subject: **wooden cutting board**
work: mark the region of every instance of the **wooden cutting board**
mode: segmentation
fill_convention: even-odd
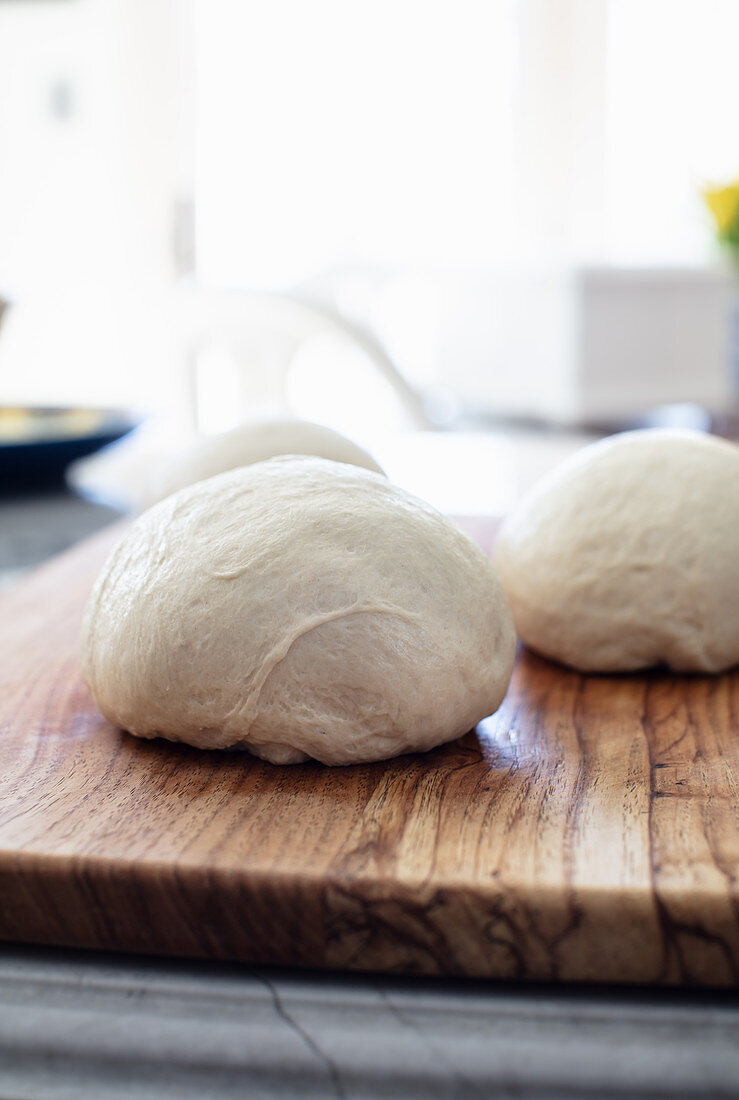
[[[208,753],[167,743],[139,741],[115,729],[96,712],[78,671],[76,648],[82,605],[119,526],[61,556],[0,597],[0,939],[315,967],[550,980],[739,985],[739,675],[681,677],[658,674],[583,677],[522,651],[509,693],[499,712],[461,740],[424,755],[335,770],[316,764],[279,768],[239,753]],[[491,537],[490,523],[473,531],[483,543]]]

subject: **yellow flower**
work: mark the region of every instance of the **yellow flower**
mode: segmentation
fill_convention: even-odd
[[[713,216],[720,237],[726,234],[739,222],[739,180],[726,186],[718,188],[703,188],[703,197]]]

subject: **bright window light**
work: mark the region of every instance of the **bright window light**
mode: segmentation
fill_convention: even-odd
[[[368,264],[399,264],[412,260],[481,263],[513,243],[514,138],[513,115],[518,42],[514,0],[280,0],[242,5],[223,0],[196,0],[197,161],[196,176],[198,270],[205,283],[284,287],[325,267],[359,259]]]

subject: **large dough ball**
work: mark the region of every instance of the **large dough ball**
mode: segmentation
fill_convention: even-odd
[[[347,764],[428,749],[463,734],[500,705],[512,671],[516,634],[498,576],[477,546],[445,517],[377,474],[324,460],[291,456],[237,469],[180,491],[143,514],[108,561],[91,595],[84,621],[82,647],[84,676],[103,715],[139,737],[162,737],[208,748],[245,748],[275,763],[294,763],[311,757],[328,764]]]
[[[739,446],[692,431],[646,430],[623,433],[587,447],[538,482],[502,526],[497,546],[496,560],[521,638],[538,652],[584,671],[629,671],[663,663],[676,670],[717,672],[739,663]]]
[[[183,449],[159,463],[150,473],[145,495],[148,506],[180,489],[223,472],[285,454],[309,455],[358,466],[383,473],[382,469],[366,451],[336,431],[313,422],[296,419],[269,419],[245,423],[227,432],[196,437]]]

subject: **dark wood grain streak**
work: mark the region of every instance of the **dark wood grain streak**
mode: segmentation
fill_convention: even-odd
[[[461,740],[432,752],[359,768],[331,769],[312,764],[280,769],[238,753],[208,753],[166,743],[138,741],[113,728],[97,713],[79,676],[76,651],[81,609],[102,558],[120,531],[110,530],[49,564],[0,598],[0,937],[6,940],[316,967],[544,980],[739,986],[739,675],[680,677],[657,673],[620,677],[584,677],[522,651],[506,701],[498,713]],[[493,526],[476,520],[472,533],[489,548]]]

